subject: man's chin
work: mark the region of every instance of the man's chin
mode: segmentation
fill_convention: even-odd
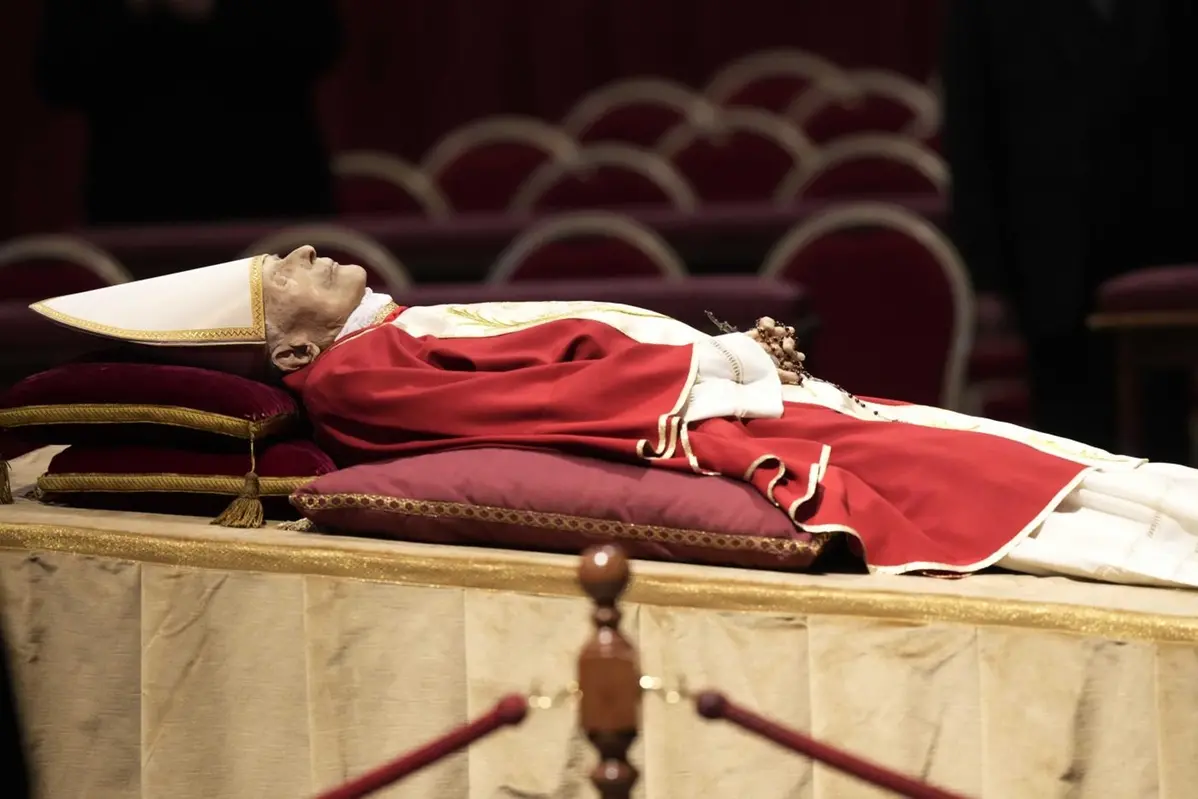
[[[368,281],[368,274],[364,268],[357,265],[348,264],[346,265],[341,265],[339,277],[346,282],[347,285],[352,285],[360,287],[364,291]]]

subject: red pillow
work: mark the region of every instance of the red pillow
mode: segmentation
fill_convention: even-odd
[[[270,518],[295,518],[285,498],[310,480],[335,470],[333,461],[312,442],[293,439],[260,448],[254,470],[257,485],[251,497],[246,492],[246,475],[251,469],[249,452],[199,452],[165,447],[81,445],[70,446],[54,457],[37,484],[42,501],[79,507],[190,515],[214,516],[230,505],[230,498],[242,496],[263,502]],[[255,523],[230,526],[262,526]]]
[[[295,491],[290,502],[322,531],[431,543],[488,546],[577,554],[596,542],[618,542],[632,557],[731,566],[797,569],[808,568],[832,536],[803,533],[748,483],[532,450],[483,448],[451,451],[356,466],[327,474]]]
[[[0,396],[0,428],[20,429],[20,438],[42,444],[72,444],[86,442],[161,441],[165,432],[170,431],[172,442],[178,443],[181,434],[189,434],[188,439],[260,439],[283,432],[295,424],[299,415],[295,399],[284,389],[230,374],[187,366],[117,362],[69,364],[25,378]]]

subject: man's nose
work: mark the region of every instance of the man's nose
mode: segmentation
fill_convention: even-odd
[[[292,259],[298,262],[306,265],[310,265],[314,264],[317,256],[315,248],[310,245],[304,245],[296,248],[287,258]]]

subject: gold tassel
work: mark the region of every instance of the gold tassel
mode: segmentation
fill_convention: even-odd
[[[298,520],[285,522],[280,523],[277,528],[281,530],[300,532],[314,532],[317,526],[309,519],[303,518]]]
[[[14,501],[11,489],[10,474],[10,468],[7,460],[0,459],[0,504],[13,504]]]
[[[234,528],[262,528],[265,524],[264,509],[260,499],[260,485],[256,469],[254,442],[251,436],[250,443],[250,471],[246,474],[242,491],[211,524]]]

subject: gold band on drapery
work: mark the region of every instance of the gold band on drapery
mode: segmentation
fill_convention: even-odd
[[[404,585],[465,588],[554,596],[582,596],[577,584],[576,559],[563,557],[545,561],[474,549],[467,555],[454,547],[422,547],[418,550],[356,549],[318,537],[284,540],[248,540],[233,534],[219,540],[54,524],[0,522],[0,549],[37,553],[46,551],[189,568],[346,578]],[[676,574],[647,567],[639,570],[626,598],[631,603],[716,611],[864,617],[904,624],[944,623],[1017,628],[1121,640],[1144,640],[1166,643],[1198,644],[1198,616],[1097,607],[1053,601],[881,589],[849,588],[836,585],[736,579],[708,571]]]

